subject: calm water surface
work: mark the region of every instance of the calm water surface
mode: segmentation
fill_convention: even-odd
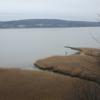
[[[66,50],[69,54],[73,52],[68,49],[65,49],[64,47],[65,45],[69,46],[82,47],[100,47],[100,44],[96,43],[96,41],[92,39],[90,34],[94,35],[99,41],[100,39],[100,28],[98,27],[94,28],[45,28],[47,29],[43,28],[39,29],[40,28],[28,29],[0,29],[0,67],[7,68],[11,67],[16,68],[26,68],[30,69],[33,68],[33,64],[36,60],[50,56],[55,55],[65,55]]]

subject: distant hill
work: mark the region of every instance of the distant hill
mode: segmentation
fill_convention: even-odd
[[[0,22],[0,28],[46,28],[61,27],[95,27],[100,26],[100,22],[95,22],[81,21],[72,21],[66,20],[52,19],[23,19],[25,20],[20,20],[8,21],[4,21]]]

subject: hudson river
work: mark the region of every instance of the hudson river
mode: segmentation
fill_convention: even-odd
[[[93,35],[99,42],[100,40],[100,27],[95,27],[93,28],[89,27],[87,28],[43,28],[17,29],[0,29],[0,67],[3,68],[7,68],[11,67],[16,68],[22,68],[29,69],[33,68],[33,64],[36,60],[47,57],[55,55],[65,55],[65,52],[69,54],[73,52],[68,49],[65,49],[64,47],[65,45],[69,46],[80,47],[95,47],[100,48],[100,44],[95,41],[92,37]]]

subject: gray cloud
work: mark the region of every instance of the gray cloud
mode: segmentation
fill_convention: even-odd
[[[45,18],[43,17],[60,18],[66,18],[67,20],[67,18],[71,19],[69,18],[78,19],[89,20],[89,16],[90,18],[90,20],[95,20],[97,16],[97,15],[100,11],[100,0],[0,0],[0,17],[2,20],[4,16],[6,20],[8,16],[8,20],[12,18],[21,18],[26,16],[26,18],[36,17]]]

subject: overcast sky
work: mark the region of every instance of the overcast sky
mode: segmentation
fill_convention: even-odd
[[[100,13],[100,0],[0,0],[0,20],[7,20],[20,19],[37,18],[56,18],[72,20],[87,20],[92,21],[90,20],[96,21],[94,20],[99,20],[98,14],[99,15]]]

